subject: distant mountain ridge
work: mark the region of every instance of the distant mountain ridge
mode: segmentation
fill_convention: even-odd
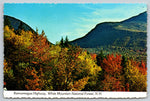
[[[146,24],[147,20],[147,12],[143,12],[143,13],[138,14],[140,15],[134,16],[132,17],[121,22],[136,22],[134,21],[139,22],[145,22]]]
[[[76,44],[83,48],[93,48],[105,46],[111,45],[109,46],[131,47],[135,47],[135,46],[139,48],[146,48],[146,43],[147,23],[147,12],[144,12],[136,16],[134,16],[126,20],[119,22],[104,22],[96,25],[96,27],[94,28],[84,36],[75,40],[71,41],[71,44]]]

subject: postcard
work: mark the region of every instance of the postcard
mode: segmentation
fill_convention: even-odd
[[[57,4],[49,3],[5,3],[4,6],[4,49],[4,98],[145,98],[147,95],[147,21],[147,5],[142,3],[75,3],[55,3]]]

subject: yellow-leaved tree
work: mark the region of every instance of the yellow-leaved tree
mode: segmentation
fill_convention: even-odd
[[[136,62],[132,60],[128,60],[127,65],[126,69],[125,67],[125,73],[127,79],[128,79],[127,83],[128,81],[130,91],[146,91],[147,83],[147,75],[142,73],[141,72],[139,68],[139,63]]]
[[[84,89],[86,84],[88,84],[88,80],[91,79],[91,75],[95,75],[101,68],[97,66],[91,58],[89,54],[89,57],[86,52],[84,52],[81,48],[73,46],[69,46],[68,48],[61,48],[61,51],[59,52],[59,56],[57,60],[55,62],[55,72],[54,79],[54,90],[69,90],[71,91],[82,90]]]

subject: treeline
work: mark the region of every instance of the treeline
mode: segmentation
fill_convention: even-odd
[[[44,31],[40,34],[37,32],[35,33],[30,31],[18,30],[18,31],[8,27],[9,26],[5,26],[4,29],[4,86],[9,90],[36,90],[69,91],[146,91],[146,83],[147,69],[146,65],[143,61],[139,62],[132,60],[127,57],[119,55],[107,54],[109,55],[104,55],[102,51],[99,55],[93,54],[88,53],[87,51],[83,49],[78,46],[74,46],[70,45],[67,36],[65,40],[61,39],[60,43],[54,45],[49,42],[46,37]]]

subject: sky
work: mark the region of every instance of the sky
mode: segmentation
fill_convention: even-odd
[[[73,4],[44,4],[36,3],[38,4],[28,3],[21,4],[13,3],[5,3],[4,6],[4,15],[8,15],[16,18],[24,22],[29,25],[29,26],[35,30],[36,30],[37,27],[40,34],[41,33],[43,29],[49,41],[55,44],[58,40],[59,42],[62,37],[65,38],[67,35],[70,41],[81,37],[85,35],[98,24],[102,22],[107,22],[111,21],[112,22],[121,21],[127,19],[131,17],[139,14],[147,10],[147,5],[145,4],[117,4],[113,4],[98,3],[94,4],[94,3]]]

